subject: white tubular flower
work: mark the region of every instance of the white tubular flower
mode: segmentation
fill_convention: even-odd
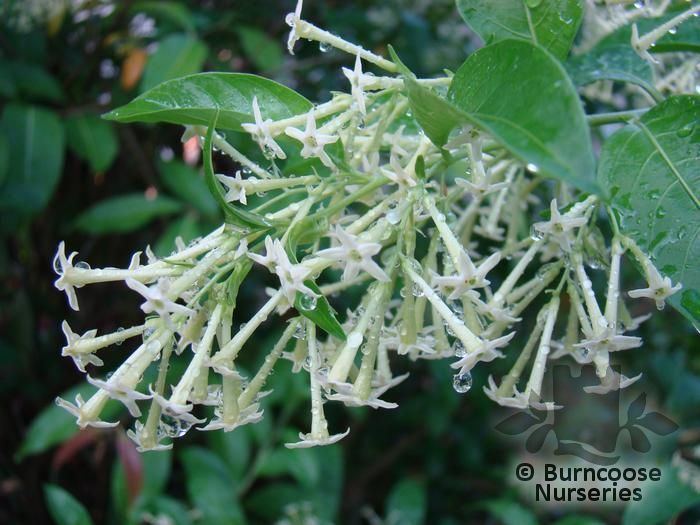
[[[269,126],[272,121],[270,118],[263,121],[258,102],[257,97],[254,97],[252,106],[255,120],[255,123],[245,123],[240,126],[247,132],[251,134],[267,157],[273,158],[276,157],[282,159],[286,158],[285,153],[275,141],[270,132]]]
[[[189,315],[194,314],[193,310],[177,303],[168,298],[161,284],[161,281],[149,287],[134,279],[128,278],[124,281],[129,288],[137,292],[147,300],[141,305],[141,309],[145,314],[153,313],[157,314],[167,322],[170,318],[169,314],[174,313]]]
[[[313,433],[304,434],[300,432],[299,435],[300,441],[292,443],[285,443],[285,447],[290,449],[303,448],[309,448],[317,446],[324,446],[336,443],[348,435],[350,431],[349,427],[345,432],[333,435],[329,435],[324,437],[314,437]]]
[[[292,264],[287,255],[281,242],[268,236],[265,240],[266,255],[262,256],[257,254],[248,254],[248,256],[256,262],[266,267],[272,272],[276,273],[280,280],[282,290],[284,295],[290,304],[294,304],[295,295],[297,291],[311,297],[318,297],[318,295],[304,284],[304,280],[310,275],[311,270],[302,264]]]
[[[558,405],[553,402],[542,402],[533,395],[528,396],[523,392],[519,392],[514,385],[512,389],[513,392],[511,396],[505,396],[499,395],[497,386],[492,376],[488,377],[488,387],[483,387],[484,393],[492,400],[501,406],[522,409],[533,408],[537,410],[549,411],[561,409],[563,405]]]
[[[508,186],[508,182],[505,181],[496,183],[491,183],[488,178],[483,177],[481,178],[475,178],[475,181],[471,181],[461,178],[455,179],[455,183],[459,186],[466,188],[472,194],[482,197],[494,192],[498,191]]]
[[[600,385],[588,386],[584,387],[584,391],[588,393],[593,393],[603,395],[611,391],[624,389],[633,384],[640,379],[642,374],[640,374],[634,377],[630,378],[616,372],[612,368],[608,368],[605,375],[601,380]]]
[[[152,398],[159,404],[164,414],[182,422],[189,426],[204,423],[205,419],[198,419],[190,413],[193,407],[193,404],[184,404],[174,403],[170,401],[163,396],[154,391],[150,386],[149,388]]]
[[[74,269],[73,263],[73,259],[79,252],[71,252],[67,258],[65,254],[65,242],[61,240],[56,254],[53,260],[53,266],[54,270],[60,277],[53,283],[57,289],[66,293],[70,307],[75,311],[79,311],[79,307],[75,288],[79,288],[83,286],[82,284],[77,284],[71,281],[71,274]]]
[[[507,345],[515,335],[515,331],[504,336],[491,340],[483,341],[478,349],[473,352],[467,352],[467,354],[456,362],[449,365],[455,369],[460,368],[460,373],[469,372],[479,361],[488,362],[493,361],[494,359],[503,357],[503,354],[497,349]]]
[[[411,187],[415,187],[417,184],[416,178],[403,167],[402,167],[398,158],[393,149],[390,156],[390,169],[382,168],[381,173],[393,182],[401,186]]]
[[[95,366],[103,366],[103,361],[92,353],[80,353],[75,351],[75,346],[78,341],[88,341],[94,338],[97,333],[96,329],[90,330],[82,335],[73,332],[68,323],[64,320],[61,325],[62,330],[66,338],[67,343],[62,350],[62,356],[70,356],[79,370],[84,373],[86,364],[91,364]]]
[[[363,73],[362,68],[360,55],[358,54],[356,57],[355,65],[353,70],[343,67],[342,72],[350,82],[351,86],[351,95],[357,105],[360,112],[363,116],[366,114],[366,106],[364,90],[365,87],[372,83],[372,78]]]
[[[128,386],[122,384],[118,379],[114,381],[111,380],[105,381],[93,378],[87,374],[87,381],[94,386],[108,393],[111,398],[119,401],[125,405],[132,417],[141,417],[141,412],[135,401],[150,400],[152,396],[141,393]]]
[[[285,18],[285,21],[291,29],[288,39],[287,45],[288,51],[291,55],[294,55],[294,46],[296,42],[301,38],[297,31],[297,23],[301,18],[301,13],[303,5],[303,0],[298,0],[295,9],[294,13],[288,13]]]
[[[246,188],[243,185],[243,180],[240,171],[236,171],[235,176],[231,177],[221,174],[216,174],[216,178],[223,184],[226,186],[227,192],[224,198],[226,202],[231,202],[238,201],[245,205],[247,204]]]
[[[339,401],[348,406],[354,407],[367,406],[376,409],[380,408],[387,409],[393,409],[398,407],[398,404],[382,400],[380,397],[390,389],[404,381],[410,375],[407,373],[393,379],[385,384],[372,388],[368,397],[366,400],[362,399],[355,394],[353,384],[349,383],[334,383],[333,386],[337,393],[326,395],[327,400]]]
[[[343,280],[348,281],[352,280],[358,276],[360,270],[364,270],[378,281],[387,282],[389,278],[382,268],[371,258],[382,250],[382,244],[371,242],[363,242],[358,236],[350,234],[343,230],[341,226],[337,225],[332,235],[340,241],[339,246],[322,250],[315,254],[319,257],[329,259],[344,264]]]
[[[140,421],[136,421],[134,425],[134,430],[128,429],[126,433],[129,438],[136,444],[137,451],[141,452],[154,451],[163,451],[172,449],[173,445],[172,443],[168,444],[162,444],[159,440],[162,436],[158,436],[159,439],[152,444],[144,444],[144,426]]]
[[[197,427],[197,430],[204,431],[222,430],[225,432],[230,432],[244,425],[257,423],[263,418],[263,411],[259,409],[259,403],[256,402],[249,405],[241,410],[236,420],[231,423],[226,423],[220,415],[213,419],[206,425],[202,427]]]
[[[55,399],[56,404],[60,407],[66,410],[74,416],[79,427],[82,428],[89,426],[97,428],[108,428],[117,426],[119,422],[104,422],[98,418],[109,398],[108,394],[102,390],[98,390],[86,403],[80,394],[77,394],[75,398],[75,404],[69,402],[59,397]]]
[[[628,294],[631,298],[639,298],[643,297],[655,300],[657,309],[662,310],[665,305],[665,300],[683,287],[680,283],[674,285],[669,277],[662,276],[653,264],[649,261],[644,267],[647,279],[648,287],[629,291]]]
[[[452,292],[448,297],[449,300],[455,300],[460,298],[468,291],[474,288],[486,288],[491,283],[484,277],[499,263],[501,256],[499,252],[493,254],[480,263],[478,268],[474,265],[471,259],[464,249],[459,253],[457,273],[451,276],[441,276],[437,275],[432,278],[433,284],[443,288],[453,288]]]
[[[303,131],[293,127],[286,127],[285,134],[301,142],[303,147],[300,153],[303,158],[318,157],[324,165],[332,169],[334,164],[324,149],[324,146],[334,143],[340,138],[336,136],[324,134],[317,132],[315,118],[312,111],[307,114],[306,129]]]
[[[550,221],[538,222],[533,225],[534,229],[542,234],[548,234],[555,238],[563,248],[568,247],[568,240],[567,233],[575,228],[585,225],[588,220],[584,217],[577,216],[571,217],[567,214],[561,215],[559,212],[556,199],[553,199],[550,203]]]

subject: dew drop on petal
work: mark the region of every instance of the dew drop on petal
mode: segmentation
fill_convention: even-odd
[[[462,373],[454,374],[453,381],[453,387],[456,392],[462,394],[467,393],[471,389],[472,385],[472,377],[470,372],[466,372]]]

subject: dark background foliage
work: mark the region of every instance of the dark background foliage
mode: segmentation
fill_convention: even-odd
[[[621,509],[584,509],[562,521],[564,510],[531,509],[507,484],[516,452],[493,428],[505,415],[481,393],[489,365],[475,372],[475,388],[463,397],[454,392],[447,362],[396,363],[412,376],[391,395],[401,405],[395,412],[329,407],[332,426],[341,429],[352,426],[351,435],[338,446],[289,452],[281,444],[307,425],[306,382],[284,363],[271,379],[276,392],[267,399],[265,421],[231,434],[190,432],[170,453],[137,454],[121,429],[77,433],[73,421],[51,405],[53,398],[80,383],[82,378],[69,360],[60,358],[62,318],[79,332],[95,327],[100,333],[139,322],[137,299],[118,284],[80,290],[81,312],[69,311],[64,296],[53,288],[52,258],[60,239],[94,266],[127,265],[131,253],[150,244],[159,253],[168,253],[177,234],[188,240],[214,228],[222,218],[197,177],[197,167],[187,164],[176,126],[111,125],[98,117],[160,81],[198,71],[241,71],[257,73],[291,86],[312,100],[326,101],[331,90],[347,87],[339,66],[351,66],[352,59],[333,51],[321,52],[314,43],[298,43],[296,57],[287,56],[285,14],[295,7],[288,1],[87,2],[77,15],[65,11],[18,21],[18,10],[52,2],[6,2],[0,4],[0,234],[0,429],[0,523],[89,523],[85,508],[95,523],[145,523],[159,514],[179,523],[266,523],[285,517],[295,524],[309,513],[327,522],[357,523],[382,517],[385,523],[592,523],[620,521]],[[303,13],[317,24],[383,54],[390,42],[415,73],[429,75],[456,68],[479,43],[459,18],[451,2],[371,1],[308,2]],[[694,442],[700,410],[700,380],[695,329],[669,308],[644,326],[645,346],[629,358],[631,370],[646,371],[644,389],[653,393],[653,402],[683,427],[664,447],[660,462],[681,445]],[[251,311],[263,298],[264,276],[254,274],[241,293]],[[682,502],[655,504],[666,520],[698,499],[688,494]],[[263,357],[250,350],[245,358],[251,370]],[[274,340],[275,332],[250,346],[264,348]],[[507,370],[507,363],[491,363],[496,376]],[[234,167],[219,158],[221,170]],[[119,362],[106,356],[106,368]]]

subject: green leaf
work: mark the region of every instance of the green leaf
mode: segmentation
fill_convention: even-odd
[[[231,473],[234,478],[241,478],[245,472],[251,456],[251,449],[250,436],[247,428],[241,428],[233,432],[211,432],[207,434],[209,448],[215,451],[226,463]]]
[[[191,500],[202,514],[202,522],[214,525],[237,525],[245,523],[245,519],[236,497],[236,486],[223,461],[211,452],[200,447],[193,446],[183,450],[181,457],[185,472],[185,480],[189,496]]]
[[[289,88],[270,80],[253,75],[238,73],[203,73],[166,82],[141,95],[128,104],[106,114],[104,118],[124,123],[133,122],[164,122],[185,125],[209,125],[218,113],[217,128],[241,131],[240,124],[254,122],[252,111],[253,96],[257,97],[263,118],[267,119],[278,120],[308,111],[313,106],[309,101]]]
[[[219,209],[215,200],[208,188],[204,177],[193,168],[179,161],[171,161],[169,162],[159,161],[157,165],[164,186],[173,194],[177,196],[185,202],[190,204],[205,216],[211,218],[216,218],[219,214]]]
[[[607,140],[602,149],[598,174],[599,182],[608,194],[612,207],[619,219],[621,231],[632,238],[652,259],[661,273],[682,284],[683,288],[668,300],[671,304],[697,325],[700,321],[700,267],[697,263],[700,258],[700,172],[697,168],[697,160],[700,156],[700,96],[683,95],[670,98],[650,110],[637,121],[620,130]]]
[[[9,170],[9,161],[10,155],[8,139],[6,138],[4,133],[0,133],[0,185],[1,187],[6,178],[7,174]]]
[[[299,449],[295,450],[284,448],[277,448],[267,455],[261,463],[258,472],[259,476],[273,477],[288,474],[295,478],[298,482],[308,488],[314,488],[320,481],[320,467],[317,455],[310,449]]]
[[[113,164],[118,152],[119,146],[117,137],[112,125],[95,115],[87,114],[66,119],[66,129],[68,146],[75,155],[88,162],[92,170],[96,172],[104,172]]]
[[[191,525],[193,522],[188,509],[183,503],[173,498],[163,496],[157,498],[146,507],[155,515],[164,515],[170,518],[172,523],[175,525]]]
[[[661,479],[656,482],[650,481],[642,486],[643,497],[640,501],[630,503],[625,509],[621,525],[655,525],[674,521],[674,517],[684,510],[700,502],[700,494],[690,486],[680,481],[678,477],[679,473],[677,469],[671,466],[661,468],[662,474]]]
[[[659,96],[653,85],[653,73],[650,65],[644,60],[628,45],[609,46],[595,47],[588,53],[570,58],[564,65],[575,85],[582,86],[600,80],[612,80],[637,84],[655,96]]]
[[[543,175],[560,179],[585,191],[593,192],[598,189],[594,179],[594,161],[588,128],[578,95],[563,67],[546,51],[525,41],[507,40],[483,48],[471,55],[455,74],[447,98],[467,122],[471,122],[488,133],[512,153]],[[438,111],[448,111],[448,107],[436,105],[432,119],[449,121],[453,116],[442,117]]]
[[[483,506],[504,525],[537,525],[537,520],[535,516],[532,512],[521,505],[517,502],[505,499],[500,499],[483,502]]]
[[[457,0],[457,7],[462,17],[467,23],[484,41],[487,45],[501,40],[514,38],[523,39],[542,46],[560,59],[566,58],[582,20],[583,10],[579,0]]]
[[[93,206],[78,216],[75,222],[75,228],[88,233],[99,234],[135,231],[156,218],[178,212],[182,209],[182,204],[168,197],[160,196],[150,199],[146,198],[143,194],[128,194],[107,199]]]
[[[59,82],[42,67],[28,62],[12,61],[1,61],[0,66],[0,72],[8,78],[5,81],[12,84],[12,96],[18,96],[32,100],[51,102],[64,102],[65,95]]]
[[[194,32],[193,16],[187,7],[183,3],[172,1],[157,0],[159,1],[143,1],[137,2],[130,8],[130,13],[134,14],[139,13],[143,13],[153,17],[157,20],[168,21],[180,27],[187,32]]]
[[[204,167],[206,184],[209,190],[226,216],[226,221],[245,228],[251,227],[257,229],[269,227],[270,225],[266,220],[255,214],[232,202],[227,202],[221,184],[215,176],[214,171],[212,157],[214,127],[217,121],[217,115],[213,116],[212,123],[207,130],[204,146]]]
[[[271,71],[277,69],[283,62],[283,54],[278,41],[269,37],[266,33],[258,29],[251,27],[242,26],[238,30],[239,35],[243,49],[248,59],[259,69],[263,71]]]
[[[155,53],[148,58],[140,88],[142,93],[163,82],[200,72],[208,52],[205,44],[193,36],[185,34],[172,34],[161,40]]]
[[[38,213],[47,205],[59,180],[63,165],[64,151],[64,129],[56,115],[52,112],[39,107],[10,104],[6,106],[0,119],[0,134],[4,134],[8,140],[9,152],[9,172],[4,183],[0,188],[0,211],[14,213],[22,217]]]
[[[424,523],[426,513],[427,501],[426,487],[423,482],[412,479],[405,479],[395,484],[388,497],[386,512],[386,519],[387,523],[397,523],[409,525]]]
[[[56,525],[91,525],[93,522],[89,514],[83,505],[69,493],[60,487],[52,484],[44,484],[44,496],[50,514],[53,520]]]
[[[604,522],[597,518],[592,517],[583,515],[570,515],[556,521],[554,525],[605,525]]]

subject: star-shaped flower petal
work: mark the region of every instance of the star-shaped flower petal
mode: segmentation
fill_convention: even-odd
[[[332,168],[334,164],[324,149],[325,145],[335,143],[340,137],[317,132],[315,118],[312,111],[307,114],[306,130],[302,131],[296,128],[288,127],[285,130],[285,134],[301,142],[303,147],[300,153],[303,158],[318,157],[325,166]]]
[[[401,165],[398,157],[392,149],[392,151],[389,164],[391,169],[383,168],[381,170],[382,174],[393,182],[402,186],[415,187],[417,184],[416,178],[403,167]]]
[[[121,384],[118,380],[111,380],[105,381],[93,378],[87,374],[87,381],[94,386],[107,392],[110,397],[123,403],[127,408],[132,417],[141,417],[141,412],[135,401],[151,399],[152,396],[138,392],[131,388]]]
[[[269,126],[272,121],[271,119],[263,120],[257,98],[255,95],[252,106],[255,122],[241,124],[241,127],[247,132],[251,134],[267,157],[273,158],[276,157],[282,159],[286,158],[285,153],[275,141],[271,134]]]
[[[443,288],[450,288],[454,291],[448,296],[448,300],[455,300],[460,298],[468,291],[474,288],[482,288],[487,287],[491,282],[484,277],[500,262],[501,254],[496,252],[481,262],[477,268],[473,263],[466,251],[462,250],[459,255],[457,273],[451,276],[441,276],[437,275],[433,277],[433,284]]]
[[[236,171],[235,176],[232,177],[221,174],[215,174],[216,178],[225,186],[226,186],[227,192],[224,198],[225,202],[231,202],[238,201],[245,205],[247,202],[246,190],[243,184],[243,180],[240,171]]]
[[[362,68],[360,55],[358,54],[356,57],[355,65],[353,70],[343,67],[342,72],[350,82],[351,86],[351,95],[362,115],[366,115],[366,104],[364,91],[364,87],[372,83],[372,78],[363,73]]]
[[[142,295],[147,300],[141,305],[141,309],[145,314],[156,313],[170,324],[170,313],[176,313],[191,315],[194,311],[169,299],[162,288],[160,282],[148,287],[141,282],[128,277],[125,281],[128,287]]]
[[[332,235],[340,241],[339,246],[321,250],[315,254],[319,257],[330,259],[344,264],[343,281],[349,281],[358,276],[360,270],[364,270],[377,280],[385,282],[389,280],[389,278],[382,268],[371,258],[382,250],[382,244],[371,242],[364,242],[358,236],[350,234],[337,225]]]
[[[648,287],[643,289],[629,290],[628,295],[633,298],[639,298],[643,297],[653,299],[658,309],[663,309],[666,299],[682,288],[680,283],[674,285],[669,277],[662,276],[656,268],[651,264],[647,264],[645,268],[647,276],[647,280]]]
[[[303,5],[303,0],[298,0],[295,9],[294,13],[288,13],[285,18],[285,22],[292,28],[289,35],[287,44],[288,50],[291,55],[294,55],[294,46],[296,42],[301,38],[297,31],[297,23],[301,18],[301,13]]]
[[[64,320],[61,325],[62,330],[66,338],[67,343],[62,349],[62,356],[68,356],[72,358],[77,368],[84,373],[86,364],[91,364],[97,366],[103,366],[103,361],[91,352],[76,352],[74,347],[76,342],[89,340],[95,337],[97,333],[96,329],[90,330],[82,335],[73,332],[68,323]]]
[[[70,306],[73,310],[78,311],[79,307],[75,288],[79,288],[83,286],[82,284],[76,284],[71,282],[70,275],[74,270],[73,261],[78,252],[72,252],[67,258],[65,254],[65,242],[61,241],[53,261],[53,266],[54,270],[60,277],[54,282],[54,286],[61,291],[65,291]]]
[[[308,434],[299,433],[300,441],[292,443],[285,443],[285,447],[290,449],[297,448],[310,448],[316,446],[323,446],[336,443],[349,434],[350,429],[348,428],[344,433],[322,436],[315,436],[310,433]]]

